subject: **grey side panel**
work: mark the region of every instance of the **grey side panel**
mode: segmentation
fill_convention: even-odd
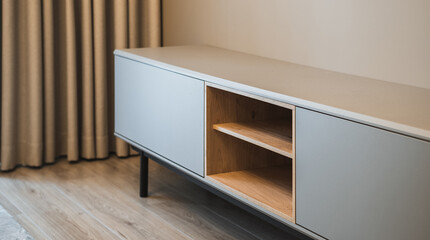
[[[325,237],[334,240],[393,240],[416,239],[430,239],[430,143],[319,113],[303,109],[296,108],[296,219],[298,224]]]
[[[120,57],[115,57],[115,132],[198,174],[203,176],[204,171],[204,82],[131,60]]]

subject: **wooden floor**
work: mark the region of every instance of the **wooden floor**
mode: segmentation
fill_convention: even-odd
[[[28,233],[11,215],[0,205],[0,240],[9,240],[14,239],[19,240],[23,239],[28,240],[33,240],[33,239]]]
[[[112,157],[110,159],[90,162],[83,161],[75,164],[62,160],[53,165],[46,166],[41,169],[20,168],[14,171],[0,174],[0,204],[36,239],[202,239],[297,239],[227,202],[153,162],[149,162],[150,174],[149,198],[138,198],[139,157],[124,159]]]

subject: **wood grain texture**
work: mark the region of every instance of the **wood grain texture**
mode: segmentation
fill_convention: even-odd
[[[206,86],[206,172],[208,179],[213,180],[234,193],[294,223],[295,223],[295,147],[294,141],[295,135],[295,107],[290,105],[284,106],[273,100],[267,100],[263,98],[254,98],[249,94],[241,95],[240,91],[231,92],[226,88],[219,89],[213,86]],[[288,173],[274,171],[272,177],[269,170],[264,170],[260,173],[257,172],[262,169],[268,169],[272,166],[284,166],[288,164]],[[284,181],[277,181],[277,174],[285,176]],[[240,180],[249,178],[254,181]],[[254,179],[250,176],[259,176]]]
[[[22,226],[24,226],[27,231],[27,232],[31,233],[33,238],[36,239],[53,239],[47,235],[35,222],[24,213],[21,212],[17,207],[1,194],[0,195],[0,203]]]
[[[288,159],[276,153],[262,149],[261,147],[255,145],[217,131],[210,126],[221,123],[238,122],[244,122],[268,120],[279,120],[291,124],[292,114],[292,110],[288,109],[272,104],[215,88],[211,87],[206,87],[206,102],[207,106],[206,113],[206,149],[206,174],[208,175],[225,172],[279,165],[285,164]]]
[[[49,234],[51,239],[64,239],[67,232],[70,239],[119,239],[118,235],[107,228],[85,212],[85,210],[81,208],[69,199],[56,188],[53,183],[49,182],[44,183],[25,176],[21,178],[5,179],[4,177],[0,183],[0,187],[3,193],[7,193],[4,197],[8,198],[19,210],[28,216],[32,216],[37,222],[38,226],[42,229],[49,229]],[[38,234],[34,234],[36,237]]]
[[[329,71],[291,63],[208,46],[180,46],[174,47],[131,49],[116,51],[115,54],[153,65],[220,85],[263,96],[267,96],[291,104],[368,124],[424,139],[430,142],[430,109],[427,105],[430,101],[430,90],[426,89],[372,79]]]
[[[292,173],[291,165],[287,166],[280,166],[246,170],[211,175],[207,177],[228,187],[234,192],[259,205],[266,209],[275,213],[289,220],[294,222],[293,213]]]
[[[293,157],[292,142],[292,126],[286,121],[256,121],[252,122],[238,122],[217,124],[213,125],[213,129],[251,143],[277,153],[291,158]]]
[[[35,239],[88,239],[88,232],[103,238],[112,239],[298,239],[274,227],[202,189],[174,173],[151,161],[149,162],[150,174],[149,183],[150,197],[146,199],[138,198],[139,161],[137,157],[122,159],[112,157],[107,160],[72,164],[62,161],[39,170],[24,168],[8,173],[0,173],[0,202]],[[33,190],[36,196],[44,195],[43,200],[39,197],[30,197]],[[63,213],[50,213],[57,210]]]
[[[33,240],[33,239],[28,233],[11,215],[0,205],[0,239],[18,239]]]

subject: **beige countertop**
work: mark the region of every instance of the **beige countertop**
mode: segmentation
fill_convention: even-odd
[[[152,65],[209,82],[281,101],[301,107],[325,113],[422,139],[430,141],[430,90],[426,89],[329,71],[291,63],[208,46],[180,46],[176,47],[149,48],[116,50],[115,55]]]

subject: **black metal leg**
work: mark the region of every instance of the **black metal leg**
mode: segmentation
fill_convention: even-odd
[[[141,150],[140,153],[140,197],[148,197],[148,158]]]

